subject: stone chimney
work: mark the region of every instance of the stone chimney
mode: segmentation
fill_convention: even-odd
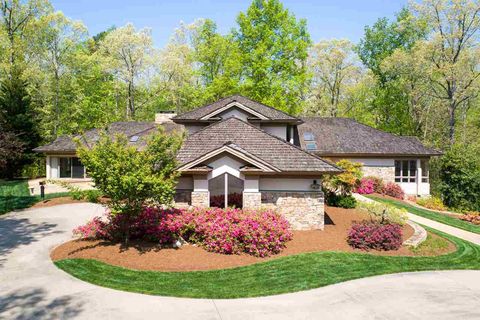
[[[168,122],[172,122],[171,118],[172,119],[177,114],[173,111],[162,111],[160,112],[155,114],[155,123],[161,124],[164,123]]]

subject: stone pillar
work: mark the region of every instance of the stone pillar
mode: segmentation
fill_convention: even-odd
[[[194,207],[209,207],[210,205],[210,196],[209,191],[193,191],[191,194],[191,205]]]
[[[243,209],[257,209],[261,207],[261,193],[259,192],[245,192],[244,190],[243,195]]]

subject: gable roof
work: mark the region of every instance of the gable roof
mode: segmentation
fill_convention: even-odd
[[[261,103],[239,95],[232,95],[234,96],[227,97],[210,104],[200,107],[188,112],[173,117],[172,120],[179,123],[194,121],[207,121],[209,115],[214,115],[219,111],[227,110],[229,105],[233,107],[237,103],[258,114],[254,117],[262,120],[261,116],[264,116],[263,120],[287,122],[292,123],[301,123],[301,119],[292,116],[284,112]],[[211,119],[219,120],[217,118],[212,118]]]
[[[102,132],[104,132],[112,138],[119,134],[122,134],[130,138],[134,136],[139,136],[135,141],[129,141],[129,145],[136,146],[139,150],[146,146],[146,137],[159,126],[163,126],[166,132],[170,132],[176,130],[180,130],[182,126],[171,122],[163,123],[160,125],[153,122],[115,122],[108,125],[107,128],[103,129],[96,128],[88,130],[82,134],[72,135],[64,135],[59,137],[49,144],[35,148],[33,151],[47,153],[75,153],[76,147],[75,139],[79,138],[87,145],[91,146],[99,139]]]
[[[205,155],[225,146],[236,149],[246,155],[257,157],[262,161],[283,172],[341,172],[342,170],[334,165],[287,142],[235,117],[231,117],[208,126],[187,137],[177,155],[177,159],[180,164],[180,168],[199,159]]]
[[[316,154],[323,156],[348,155],[386,155],[409,156],[433,156],[443,154],[439,151],[425,146],[416,137],[406,136],[400,136],[385,132],[360,123],[352,119],[346,118],[329,118],[311,117],[309,118],[302,118],[304,123],[298,126],[298,129],[301,147],[306,149],[306,143],[304,137],[304,133],[312,133],[317,146],[317,150],[310,150]]]

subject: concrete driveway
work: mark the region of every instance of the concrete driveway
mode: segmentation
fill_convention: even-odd
[[[99,287],[80,281],[57,269],[49,260],[49,251],[55,246],[70,238],[72,229],[92,216],[101,214],[103,210],[99,205],[82,203],[12,213],[0,218],[0,319],[236,319],[433,319],[480,319],[480,271],[461,271],[406,273],[366,278],[303,292],[260,298],[224,300],[171,298],[128,293]]]

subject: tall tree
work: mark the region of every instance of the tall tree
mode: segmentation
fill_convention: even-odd
[[[152,60],[153,50],[151,32],[148,28],[136,31],[132,24],[127,24],[126,26],[113,30],[106,35],[101,44],[99,51],[105,55],[109,59],[110,69],[114,75],[126,83],[127,90],[126,115],[127,119],[134,119],[136,110],[135,99],[136,81],[141,77],[143,72],[149,68]]]
[[[345,110],[340,110],[341,106],[345,102],[348,89],[356,85],[361,79],[362,72],[358,58],[354,50],[354,46],[350,41],[333,39],[334,40],[322,41],[316,44],[311,48],[308,63],[309,68],[313,75],[311,85],[311,94],[309,102],[308,112],[335,117]]]
[[[290,113],[296,113],[303,102],[309,76],[306,64],[310,42],[310,37],[306,29],[306,20],[298,20],[277,0],[254,0],[246,12],[240,13],[237,19],[239,27],[234,32],[241,54],[241,59],[243,70],[242,76],[244,91],[252,98],[275,106]]]
[[[448,109],[448,135],[450,144],[454,144],[458,109],[464,107],[468,101],[478,95],[480,76],[480,49],[479,45],[480,27],[480,2],[476,0],[425,0],[420,3],[413,5],[418,17],[427,21],[432,31],[431,40],[425,43],[426,47],[426,59],[431,62],[431,75],[429,79],[431,83],[432,95],[436,98],[446,102]]]

